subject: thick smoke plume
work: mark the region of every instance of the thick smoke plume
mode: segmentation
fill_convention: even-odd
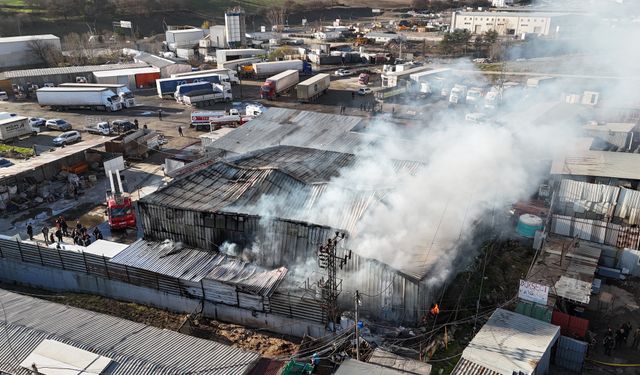
[[[426,272],[426,279],[435,283],[445,281],[458,266],[460,244],[470,239],[478,225],[491,223],[494,214],[505,211],[513,202],[528,198],[548,175],[549,161],[563,153],[580,134],[578,128],[590,118],[574,116],[561,105],[559,93],[566,89],[560,78],[555,84],[535,90],[526,91],[495,113],[487,123],[475,124],[464,120],[464,114],[473,111],[468,108],[446,109],[429,121],[408,129],[393,125],[391,117],[383,117],[373,123],[368,131],[376,135],[378,142],[355,150],[356,162],[329,181],[325,193],[311,208],[300,213],[298,219],[343,229],[355,201],[365,202],[369,205],[350,232],[346,246],[362,256],[380,260],[398,269],[415,268]],[[625,19],[613,25],[602,21],[598,14],[612,14],[619,4],[599,1],[579,10],[596,10],[600,12],[575,18],[577,30],[595,31],[570,41],[588,52],[587,46],[594,46],[596,57],[606,53],[606,64],[620,65],[624,75],[637,75],[638,48],[635,40],[638,23]],[[266,196],[256,205],[263,218],[278,217],[278,213],[286,210],[291,197]],[[621,93],[621,80],[598,81],[597,86],[604,94]],[[573,74],[581,74],[584,66],[576,64]],[[451,67],[469,70],[469,62]],[[485,79],[478,73],[474,79],[479,82]],[[594,89],[587,83],[581,90]],[[592,57],[583,55],[583,62]],[[308,262],[300,267],[309,268]],[[591,23],[598,18],[597,26]]]

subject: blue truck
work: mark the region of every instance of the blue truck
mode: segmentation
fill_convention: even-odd
[[[222,74],[208,74],[203,75],[198,75],[182,77],[168,78],[160,79],[156,80],[157,91],[160,98],[173,96],[176,91],[178,86],[188,84],[202,82],[207,82],[210,84],[221,84],[224,86],[230,86],[228,75]]]

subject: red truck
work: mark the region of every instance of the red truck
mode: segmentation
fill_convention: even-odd
[[[298,70],[287,70],[266,79],[260,90],[261,98],[272,99],[293,89],[299,82],[299,74]]]
[[[131,198],[123,189],[121,178],[118,169],[114,172],[108,170],[111,190],[106,192],[106,197],[108,220],[109,225],[111,229],[117,229],[136,228],[136,217],[135,212]],[[115,174],[116,183],[114,183],[114,176]]]

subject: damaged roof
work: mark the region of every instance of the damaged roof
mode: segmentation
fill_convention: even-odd
[[[0,373],[8,373],[18,375],[32,375],[30,370],[20,367],[20,363],[42,342],[47,339],[55,340],[93,353],[111,358],[113,362],[100,374],[107,375],[135,375],[155,374],[174,375],[191,373],[224,375],[247,374],[254,367],[260,356],[256,353],[250,352],[219,343],[190,336],[169,330],[154,327],[119,318],[26,296],[0,289],[0,298],[4,312],[0,316],[0,327],[7,336],[11,338],[11,345],[0,344]]]
[[[162,242],[148,241],[141,239],[132,244],[110,260],[112,262],[194,282],[200,282],[202,278],[236,286],[246,292],[267,296],[271,295],[280,284],[286,275],[287,271],[285,267],[269,270],[220,253],[211,252],[184,246],[180,243],[168,240]]]

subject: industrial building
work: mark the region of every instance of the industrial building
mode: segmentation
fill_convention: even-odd
[[[87,80],[87,82],[95,82],[93,73],[99,71],[116,70],[148,67],[147,64],[134,63],[132,64],[118,64],[96,65],[65,67],[34,69],[8,71],[3,73],[4,79],[9,85],[14,84],[19,85],[34,84],[43,87],[45,83],[52,83],[56,85],[63,83],[76,82],[76,77],[81,77]]]
[[[230,48],[238,48],[246,45],[246,28],[245,13],[243,9],[239,7],[236,7],[225,11],[225,34],[226,42]]]
[[[218,49],[216,52],[216,60],[218,68],[225,68],[225,63],[230,61],[255,57],[260,56],[264,56],[268,53],[262,49],[254,49],[250,48],[248,49]]]
[[[451,30],[461,29],[462,30],[467,30],[474,34],[482,34],[492,30],[498,31],[499,35],[511,35],[534,34],[551,37],[563,35],[564,36],[571,34],[576,26],[575,17],[579,16],[563,13],[540,13],[518,12],[452,12]]]
[[[45,62],[39,54],[33,50],[50,48],[56,52],[61,53],[61,47],[60,38],[51,34],[45,35],[35,35],[8,37],[4,37],[0,38],[0,70],[4,70],[13,68],[42,66]]]
[[[179,63],[173,60],[154,55],[145,52],[141,52],[134,57],[134,61],[142,63],[160,69],[160,78],[169,78],[172,74],[176,74],[188,72],[192,70],[190,65],[185,63]]]
[[[497,309],[464,350],[461,358],[451,374],[456,375],[479,375],[483,374],[500,375],[526,374],[547,375],[549,371],[553,347],[560,337],[560,327],[503,309]]]
[[[136,68],[116,70],[94,72],[96,83],[107,84],[124,84],[131,90],[144,88],[155,87],[156,83],[156,79],[160,79],[160,69],[153,67],[145,67],[143,68]]]
[[[209,145],[212,155],[181,168],[185,172],[167,186],[138,201],[145,238],[160,240],[168,238],[201,248],[214,250],[226,243],[235,243],[241,249],[256,249],[251,254],[252,261],[262,266],[272,268],[286,265],[293,268],[315,260],[318,247],[337,231],[346,233],[345,248],[353,251],[352,258],[339,273],[339,277],[350,281],[343,286],[345,290],[365,290],[372,296],[363,309],[374,318],[415,322],[432,302],[433,288],[442,287],[437,283],[427,283],[427,276],[441,262],[447,260],[448,249],[440,243],[450,243],[437,231],[425,234],[425,243],[433,245],[404,250],[407,258],[397,259],[394,252],[363,256],[367,251],[357,247],[360,220],[381,203],[386,187],[339,191],[351,198],[338,216],[318,215],[319,205],[336,192],[329,181],[342,170],[355,162],[357,156],[347,153],[359,144],[374,142],[376,138],[352,131],[364,120],[358,117],[329,115],[311,112],[271,108],[264,114]],[[421,163],[411,161],[395,161],[395,173],[416,173]],[[447,214],[442,220],[449,224],[456,221]],[[282,205],[267,208],[274,201],[288,202]],[[339,128],[333,131],[325,132],[326,128]],[[284,146],[285,143],[305,147]],[[326,151],[327,147],[342,151]],[[320,270],[313,264],[312,271]]]
[[[209,30],[205,30],[198,28],[188,28],[186,29],[171,29],[166,31],[165,35],[167,47],[170,51],[175,51],[182,48],[192,48],[198,45],[199,40],[206,36]]]
[[[209,340],[201,339],[165,329],[153,327],[131,321],[14,293],[0,289],[0,300],[3,312],[0,316],[0,325],[10,342],[4,342],[0,347],[0,373],[23,375],[34,374],[34,368],[39,374],[82,373],[122,375],[139,374],[182,374],[192,372],[203,374],[248,374],[256,365],[260,355]],[[59,367],[66,368],[61,373]]]
[[[364,37],[372,40],[376,43],[387,43],[392,41],[403,40],[405,38],[403,35],[390,32],[368,32]]]

